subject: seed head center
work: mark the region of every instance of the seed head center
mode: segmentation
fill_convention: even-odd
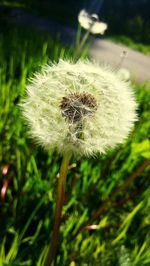
[[[64,116],[70,121],[68,122],[74,123],[80,121],[85,116],[91,116],[97,109],[97,103],[95,97],[92,95],[84,92],[82,93],[73,93],[63,97],[61,101],[60,107],[62,114],[62,116]]]

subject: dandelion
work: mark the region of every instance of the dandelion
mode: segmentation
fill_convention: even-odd
[[[36,73],[27,88],[27,94],[22,105],[23,113],[29,125],[32,137],[40,144],[47,149],[53,148],[63,155],[62,164],[60,170],[58,183],[56,209],[52,240],[46,259],[45,266],[51,265],[56,253],[59,236],[59,230],[60,226],[62,209],[64,200],[64,193],[69,161],[73,155],[76,157],[94,155],[98,153],[105,153],[108,148],[114,147],[118,144],[123,142],[127,137],[133,126],[137,118],[136,113],[136,105],[133,93],[128,82],[127,82],[118,75],[117,71],[113,70],[108,67],[87,61],[80,60],[75,63],[68,61],[60,60],[58,64],[47,65],[42,69],[41,73]]]
[[[105,153],[108,148],[114,147],[118,144],[123,142],[132,128],[136,117],[136,105],[133,93],[128,82],[127,82],[116,72],[107,67],[99,65],[95,63],[79,61],[75,63],[60,60],[58,64],[48,65],[44,67],[41,73],[36,74],[27,88],[27,94],[23,104],[23,113],[27,120],[30,126],[30,132],[36,141],[47,149],[55,148],[61,154],[71,150],[75,156],[92,155],[99,153]]]
[[[81,10],[78,16],[78,20],[81,26],[82,27],[87,30],[88,30],[93,34],[102,34],[102,36],[107,28],[107,24],[103,22],[100,21],[98,15],[96,14],[89,15],[85,10]]]
[[[96,14],[89,15],[85,10],[81,10],[79,13],[78,18],[79,25],[77,33],[76,41],[76,45],[75,50],[74,57],[76,60],[79,59],[80,52],[81,52],[88,38],[90,33],[95,34],[99,34],[103,35],[105,31],[107,28],[107,24],[100,21],[98,15]],[[81,27],[83,27],[86,31],[80,41],[81,30]]]

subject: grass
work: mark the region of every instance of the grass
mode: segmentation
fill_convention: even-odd
[[[125,45],[133,49],[143,53],[146,55],[150,55],[150,45],[142,44],[143,43],[138,43],[134,41],[130,38],[126,36],[110,36],[112,37],[108,37],[112,40],[117,43]]]
[[[149,140],[150,124],[149,117],[150,97],[149,86],[145,84],[141,85],[133,84],[139,106],[139,120],[136,124],[135,128],[126,143],[114,150],[110,150],[107,155],[99,156],[88,160],[83,158],[81,162],[75,160],[71,162],[67,183],[65,204],[61,230],[60,246],[58,252],[57,265],[65,266],[82,265],[122,266],[126,265],[135,266],[150,266],[150,256],[149,252],[150,238],[148,230],[150,223],[149,179],[150,167]],[[61,45],[58,40],[54,40],[36,32],[30,32],[26,30],[14,29],[7,32],[7,36],[0,35],[1,44],[0,51],[0,89],[1,93],[0,102],[0,137],[1,141],[0,150],[0,161],[1,169],[4,170],[4,166],[8,166],[8,174],[1,173],[0,187],[3,188],[6,179],[8,183],[7,194],[0,201],[0,265],[19,266],[24,265],[41,266],[51,235],[55,205],[55,193],[57,182],[57,176],[61,159],[54,151],[45,152],[40,147],[36,147],[30,139],[21,114],[19,103],[25,91],[25,87],[29,77],[44,64],[50,60],[57,61],[61,57],[71,57],[73,51]],[[97,224],[97,229],[93,230],[86,226]]]

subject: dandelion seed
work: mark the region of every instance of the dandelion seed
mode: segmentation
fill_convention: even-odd
[[[79,61],[75,63],[60,60],[58,64],[49,65],[45,66],[41,72],[36,74],[27,88],[27,94],[22,105],[24,115],[27,121],[30,125],[30,132],[35,139],[47,149],[54,148],[58,150],[62,154],[67,151],[71,151],[76,155],[93,155],[97,153],[105,153],[108,148],[114,147],[118,144],[123,142],[126,138],[131,130],[137,118],[136,113],[136,105],[133,92],[130,87],[130,84],[123,79],[115,70],[87,61]]]
[[[102,34],[102,36],[107,28],[107,24],[100,21],[98,16],[95,14],[89,15],[85,10],[81,10],[78,16],[78,20],[82,28],[83,27],[85,29],[90,31],[91,33],[96,34]]]

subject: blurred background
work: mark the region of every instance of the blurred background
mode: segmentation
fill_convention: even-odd
[[[121,0],[114,1],[102,0],[62,1],[33,1],[6,1],[0,0],[0,22],[1,34],[9,45],[12,45],[13,39],[19,38],[19,42],[33,41],[33,33],[46,41],[49,37],[68,46],[69,51],[75,42],[78,25],[78,15],[81,9],[85,9],[90,14],[98,14],[101,21],[107,23],[108,29],[106,30],[104,40],[100,42],[100,38],[104,37],[101,35],[89,36],[90,46],[89,55],[95,59],[102,62],[104,61],[115,66],[118,64],[120,55],[123,50],[126,50],[129,55],[122,66],[128,69],[133,77],[139,81],[150,80],[150,75],[148,70],[150,66],[149,58],[145,57],[144,55],[150,55],[150,23],[149,12],[150,4],[148,0],[142,1],[143,0],[134,1],[128,0],[125,2]],[[132,48],[136,51],[143,52],[143,56],[127,48],[127,47]],[[6,48],[6,54],[8,54],[9,49]],[[82,35],[86,32],[83,30]],[[54,52],[50,57],[54,56]]]
[[[43,65],[52,61],[58,62],[60,58],[74,59],[75,54],[79,11],[84,9],[90,14],[97,13],[102,21],[108,24],[108,29],[104,35],[94,35],[90,34],[80,56],[82,59],[91,57],[100,61],[107,59],[109,63],[119,62],[121,51],[127,50],[129,54],[122,66],[134,72],[131,82],[138,104],[138,119],[134,129],[125,143],[114,150],[111,150],[105,155],[79,161],[73,160],[69,167],[69,174],[67,184],[64,211],[62,219],[60,242],[57,259],[55,265],[86,266],[150,266],[150,234],[149,230],[150,222],[150,203],[149,199],[150,187],[150,79],[149,71],[150,63],[149,57],[150,53],[150,1],[146,0],[98,0],[66,0],[44,1],[30,0],[10,1],[0,0],[0,266],[29,266],[42,266],[44,257],[51,237],[54,215],[58,175],[61,159],[55,151],[45,152],[41,147],[37,147],[28,135],[28,131],[23,120],[19,104],[25,93],[26,84],[36,71],[40,70]],[[81,29],[81,39],[87,32]]]
[[[86,9],[90,14],[95,13],[99,15],[101,19],[106,21],[109,25],[109,30],[107,33],[108,35],[112,34],[119,35],[126,35],[132,38],[133,40],[147,44],[149,44],[150,40],[150,18],[149,14],[150,6],[150,2],[147,0],[125,0],[127,1],[119,0],[114,1],[108,0],[68,0],[62,1],[58,0],[54,1],[46,0],[42,1],[30,0],[6,1],[0,0],[0,11],[1,27],[4,27],[5,23],[11,26],[12,21],[17,22],[21,24],[26,23],[29,27],[29,23],[27,15],[33,16],[33,20],[41,17],[53,21],[58,22],[69,27],[77,28],[77,18],[78,14],[81,9]],[[26,15],[26,21],[24,20]],[[60,30],[57,32],[61,32],[61,28]]]

